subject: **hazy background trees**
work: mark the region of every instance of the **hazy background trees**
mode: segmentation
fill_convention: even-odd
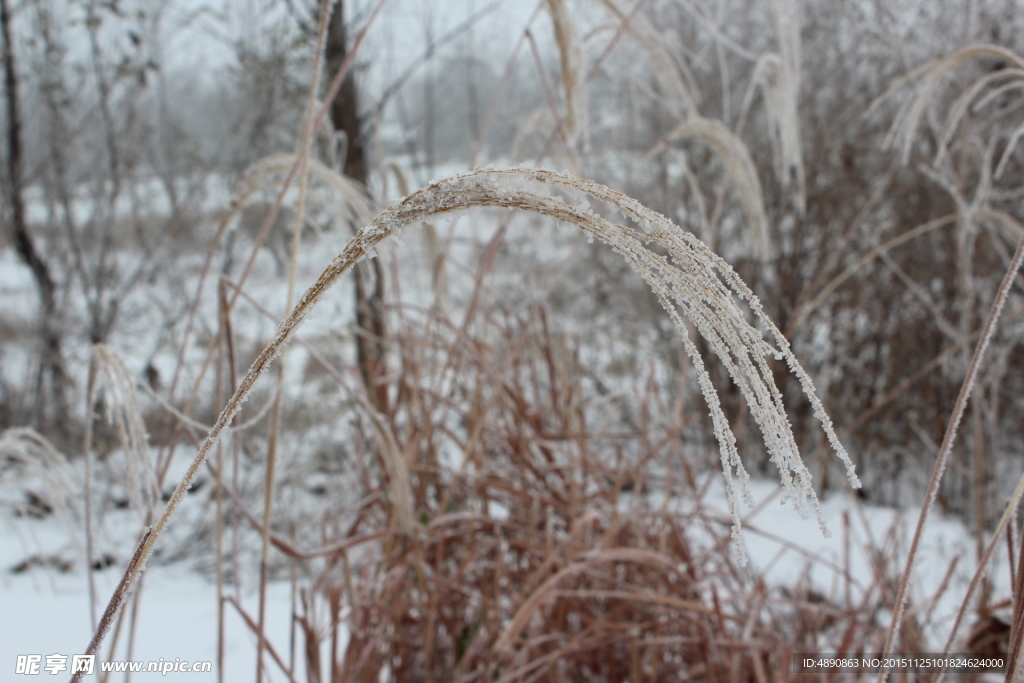
[[[869,109],[896,80],[917,66],[974,41],[1020,50],[1021,13],[1016,1],[798,3],[786,29],[787,3],[648,1],[639,7],[595,2],[569,3],[582,41],[588,101],[586,135],[568,148],[555,122],[564,105],[560,59],[549,14],[526,3],[390,1],[375,25],[330,115],[338,135],[316,152],[368,187],[379,203],[401,192],[385,164],[396,162],[412,187],[472,164],[538,163],[593,178],[634,195],[714,244],[753,287],[812,370],[838,425],[861,463],[869,496],[892,503],[925,475],[1011,243],[1020,213],[1021,155],[1013,149],[994,173],[1016,130],[1019,98],[1009,91],[965,112],[950,153],[933,165],[945,119],[943,105],[929,109],[904,161],[888,136],[903,91]],[[252,163],[271,153],[294,151],[310,77],[317,6],[313,2],[27,0],[5,3],[8,65],[4,115],[4,299],[0,403],[4,425],[34,423],[69,438],[79,431],[81,395],[89,344],[107,342],[134,347],[139,367],[155,388],[168,379],[158,359],[174,350],[189,299],[189,264],[203,253],[232,186]],[[1021,438],[1020,302],[1015,299],[943,496],[950,508],[985,522],[985,496],[999,493],[1000,470],[1014,465]],[[642,349],[656,363],[681,371],[679,341],[657,324],[660,308],[612,255],[594,252],[573,265],[583,297],[569,284],[549,300],[597,349]],[[672,135],[684,114],[694,114],[724,123],[749,150],[761,187],[771,246],[767,259],[754,253],[742,204],[722,160],[705,141]],[[337,4],[328,47],[327,81],[376,3],[352,0]],[[940,100],[950,105],[965,85],[1006,66],[984,57],[965,65],[939,87]],[[593,352],[587,371],[602,386],[614,383],[618,367],[639,371],[638,357]],[[388,297],[380,267],[361,278],[359,298]],[[715,378],[736,422],[748,420],[725,375]],[[631,32],[642,24],[669,61],[661,65]],[[380,310],[357,321],[373,340],[387,334]],[[806,405],[794,404],[791,418],[799,431],[811,424]],[[795,100],[787,111],[781,78],[796,79]],[[913,229],[934,224],[902,245],[881,246]],[[229,243],[219,263],[225,271],[240,267]],[[629,323],[642,320],[654,332],[634,340]],[[673,81],[688,88],[691,102],[678,100]],[[527,265],[509,255],[506,268],[525,271]],[[826,460],[814,458],[828,487]],[[784,126],[798,133],[795,153]],[[808,452],[825,453],[809,435]],[[10,109],[17,88],[20,113]],[[846,277],[842,272],[874,253]]]

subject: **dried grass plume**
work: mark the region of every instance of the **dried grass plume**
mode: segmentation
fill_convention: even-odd
[[[280,326],[272,342],[261,352],[229,401],[155,526],[142,554],[141,566],[209,453],[260,377],[324,293],[359,261],[376,256],[375,247],[407,226],[417,226],[434,216],[482,206],[526,209],[576,226],[612,246],[647,281],[682,334],[687,351],[698,373],[700,387],[710,408],[715,434],[719,443],[737,554],[741,559],[739,497],[752,501],[747,484],[749,477],[737,452],[736,441],[696,346],[686,335],[685,316],[708,342],[738,386],[762,432],[768,453],[777,467],[788,500],[803,514],[815,511],[823,532],[827,532],[811,483],[811,475],[800,457],[779,390],[773,382],[767,356],[786,361],[800,382],[832,446],[844,464],[853,487],[860,486],[852,463],[841,445],[808,376],[795,357],[785,337],[765,315],[758,300],[727,263],[696,238],[639,202],[599,184],[551,171],[520,169],[478,171],[441,180],[398,201],[360,231],[331,263]],[[592,198],[627,216],[638,227],[632,228],[612,223],[588,208]],[[774,345],[747,321],[740,304],[744,303],[773,339]],[[646,247],[653,242],[662,245],[672,257],[661,256]],[[555,192],[575,199],[572,205]]]

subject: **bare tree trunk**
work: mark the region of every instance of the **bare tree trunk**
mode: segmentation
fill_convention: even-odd
[[[46,262],[42,259],[28,230],[23,193],[21,124],[17,74],[10,26],[11,17],[7,0],[0,0],[0,29],[3,35],[4,49],[5,96],[7,102],[8,136],[7,197],[9,206],[8,225],[16,251],[24,263],[30,268],[40,297],[41,309],[40,329],[43,344],[35,396],[34,422],[39,426],[45,417],[47,398],[53,402],[54,415],[63,414],[64,390],[67,380],[61,357],[61,338],[56,313],[56,295],[55,286]]]
[[[356,283],[357,362],[372,403],[379,412],[388,413],[387,388],[383,381],[386,370],[385,355],[386,331],[384,309],[384,285],[383,270],[378,259],[370,259],[355,269]],[[367,179],[365,145],[361,135],[361,122],[358,111],[358,96],[353,70],[350,69],[343,82],[338,95],[331,104],[330,115],[335,130],[344,134],[345,148],[342,172],[365,186]],[[325,60],[328,74],[333,77],[347,55],[347,44],[344,15],[344,0],[336,0],[331,16],[325,48]]]

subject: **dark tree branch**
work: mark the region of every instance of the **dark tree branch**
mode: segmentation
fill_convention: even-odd
[[[355,269],[356,322],[358,327],[356,338],[357,362],[374,409],[387,414],[387,387],[382,383],[385,372],[385,350],[386,330],[384,310],[384,275],[378,259],[373,259]],[[331,102],[329,113],[331,121],[336,131],[344,135],[345,142],[342,172],[365,186],[367,179],[367,170],[364,139],[361,133],[362,121],[358,112],[358,94],[353,71],[349,70],[342,82],[338,96]],[[325,62],[328,74],[336,73],[348,54],[343,0],[336,0],[330,20],[325,48]]]
[[[35,417],[38,424],[45,400],[44,383],[49,377],[51,397],[60,401],[65,379],[61,357],[61,341],[59,328],[56,322],[56,294],[54,282],[47,264],[42,258],[28,230],[24,200],[24,182],[22,174],[22,134],[18,82],[11,28],[11,17],[8,0],[0,0],[0,30],[3,36],[4,86],[7,105],[7,135],[8,147],[7,170],[7,197],[10,210],[7,222],[16,251],[23,262],[29,267],[39,294],[41,306],[41,327],[43,346],[40,368],[37,380]]]

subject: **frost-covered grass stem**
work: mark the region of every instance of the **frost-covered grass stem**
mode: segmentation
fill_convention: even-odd
[[[513,169],[479,171],[442,180],[395,203],[355,236],[300,299],[289,316],[280,325],[274,338],[261,352],[229,400],[167,504],[125,574],[124,591],[132,589],[156,543],[208,455],[252,391],[254,385],[293,336],[301,322],[334,283],[364,258],[376,256],[375,246],[409,225],[417,225],[434,216],[482,206],[524,209],[574,225],[605,242],[626,259],[652,287],[681,333],[708,403],[720,449],[734,531],[734,547],[741,560],[739,496],[749,500],[748,477],[736,449],[735,439],[695,344],[686,337],[685,315],[716,352],[743,394],[764,436],[765,444],[780,473],[787,499],[805,515],[813,507],[824,532],[824,522],[812,487],[810,474],[800,457],[786,413],[765,357],[768,353],[785,360],[800,381],[826,434],[846,468],[853,486],[859,485],[851,462],[836,435],[809,378],[793,354],[786,339],[763,312],[757,299],[727,263],[694,237],[635,200],[599,184],[548,171]],[[641,230],[612,223],[589,209],[589,198],[627,215]],[[746,320],[739,303],[744,302],[773,338],[774,347]],[[658,242],[668,252],[669,258],[647,249],[647,245]],[[554,192],[575,197],[579,202],[572,206]]]

